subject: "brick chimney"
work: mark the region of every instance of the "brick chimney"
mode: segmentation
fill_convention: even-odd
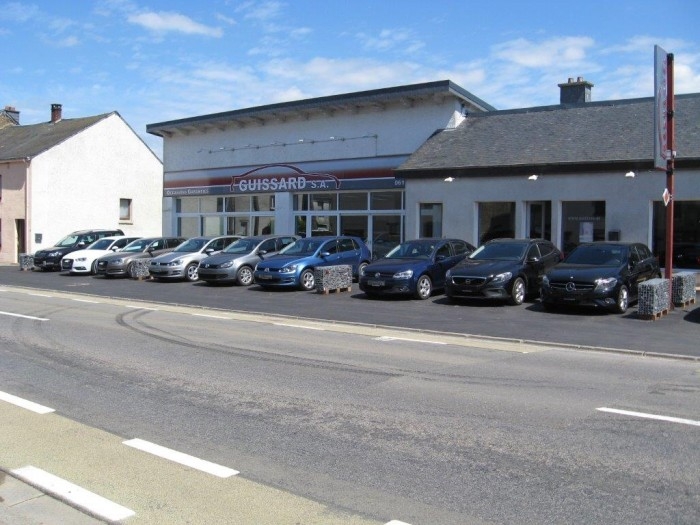
[[[20,111],[15,108],[16,107],[10,106],[5,106],[3,113],[10,117],[16,124],[20,123],[19,117],[20,119]]]
[[[51,104],[51,123],[55,123],[61,120],[62,118],[62,105],[60,104]]]
[[[591,89],[594,85],[589,82],[584,80],[583,77],[579,77],[575,80],[569,77],[567,83],[559,84],[560,90],[560,104],[579,104],[589,102],[591,101]]]

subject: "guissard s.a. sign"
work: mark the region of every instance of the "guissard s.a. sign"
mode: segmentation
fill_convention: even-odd
[[[281,192],[286,191],[321,190],[339,190],[341,186],[340,180],[333,175],[321,173],[308,173],[293,165],[287,164],[273,164],[256,168],[237,176],[233,176],[230,188],[231,192],[236,194],[275,191]]]

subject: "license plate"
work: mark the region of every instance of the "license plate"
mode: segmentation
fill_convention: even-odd
[[[265,280],[272,279],[272,276],[270,275],[264,274],[260,274],[258,277],[258,279]]]
[[[385,285],[385,283],[384,281],[376,280],[369,280],[367,283],[368,286],[379,287],[381,287]]]

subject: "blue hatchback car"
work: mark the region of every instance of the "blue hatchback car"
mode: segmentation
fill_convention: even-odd
[[[338,265],[351,265],[354,276],[358,276],[364,267],[370,262],[372,257],[369,249],[361,239],[351,236],[319,236],[299,239],[287,246],[276,255],[257,263],[254,273],[254,282],[263,287],[295,287],[304,290],[312,290],[315,286],[314,269],[318,267]]]
[[[460,239],[425,238],[405,242],[394,248],[384,257],[365,267],[359,279],[359,287],[369,297],[385,294],[397,294],[412,295],[419,299],[428,299],[434,290],[444,288],[446,272],[475,250],[474,246]]]

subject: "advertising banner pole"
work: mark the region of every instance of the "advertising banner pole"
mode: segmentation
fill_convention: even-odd
[[[673,73],[674,55],[669,53],[666,58],[667,66],[667,95],[666,108],[667,114],[666,131],[667,137],[666,176],[666,185],[671,197],[666,210],[666,241],[665,266],[665,278],[672,279],[673,246],[674,228],[674,205],[675,197],[674,180],[675,138],[674,113],[675,109],[674,96],[674,77]]]

